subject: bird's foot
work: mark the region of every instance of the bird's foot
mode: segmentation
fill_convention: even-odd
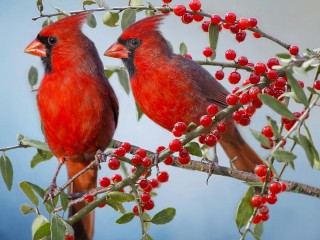
[[[220,168],[218,164],[218,158],[216,152],[216,148],[214,148],[214,155],[212,160],[210,160],[205,157],[201,159],[201,161],[205,161],[208,162],[209,167],[208,170],[208,176],[206,182],[208,185],[208,181],[211,176],[212,176],[213,172],[220,174],[222,174],[222,171],[221,173]]]
[[[101,169],[101,165],[100,164],[104,162],[106,162],[107,156],[103,151],[99,150],[98,150],[95,155],[96,165],[97,165],[99,170]]]

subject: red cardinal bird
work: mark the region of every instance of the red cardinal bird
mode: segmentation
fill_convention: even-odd
[[[118,102],[115,94],[104,73],[103,65],[93,42],[81,32],[81,26],[89,14],[78,14],[60,20],[42,29],[34,41],[29,44],[25,50],[26,53],[40,56],[44,65],[45,73],[39,88],[37,98],[38,107],[43,125],[45,136],[49,146],[61,165],[65,162],[69,179],[83,169],[93,160],[97,150],[105,150],[111,140],[116,128],[118,116]],[[97,177],[97,168],[93,168],[77,178],[69,188],[70,193],[86,192],[96,187]],[[86,216],[73,226],[75,231],[75,239],[92,239],[94,226],[94,212]],[[77,204],[68,211],[70,216],[81,209],[86,204]]]
[[[128,70],[131,78],[130,83],[136,101],[146,115],[159,125],[170,131],[172,130],[176,122],[183,122],[187,124],[193,122],[199,124],[199,120],[202,115],[206,114],[206,108],[212,103],[216,104],[221,108],[227,107],[225,99],[229,93],[212,75],[201,66],[191,60],[180,55],[174,54],[170,49],[167,42],[158,30],[158,27],[164,16],[154,16],[143,19],[137,22],[126,29],[115,43],[105,52],[105,56],[108,56],[122,59]],[[230,159],[238,157],[234,164],[238,170],[253,171],[256,164],[261,164],[262,160],[243,139],[237,129],[232,119],[227,119],[228,129],[223,135],[220,143]]]

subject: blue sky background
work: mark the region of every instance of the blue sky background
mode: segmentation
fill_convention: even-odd
[[[156,206],[151,215],[166,207],[176,207],[177,214],[173,222],[167,225],[152,226],[149,232],[155,239],[201,239],[238,239],[239,235],[234,219],[237,204],[246,190],[247,186],[239,181],[214,175],[206,186],[206,174],[162,166],[170,173],[169,183],[162,185],[155,200]],[[39,58],[26,54],[22,51],[36,36],[40,30],[43,20],[32,21],[31,18],[38,15],[35,1],[16,0],[14,5],[9,1],[3,1],[1,5],[3,10],[0,15],[1,42],[0,53],[2,60],[0,65],[1,81],[0,107],[0,147],[9,146],[17,144],[16,135],[20,133],[35,139],[43,140],[39,125],[39,120],[34,94],[30,90],[27,79],[28,70],[32,64],[39,69],[40,79],[43,73]],[[286,42],[298,45],[302,51],[307,48],[319,48],[320,31],[317,26],[320,1],[285,0],[281,1],[271,0],[267,1],[203,0],[203,8],[208,12],[224,15],[228,11],[234,11],[240,16],[257,18],[261,29]],[[34,169],[30,169],[30,160],[35,153],[35,149],[21,149],[7,152],[14,166],[14,183],[12,191],[8,192],[2,180],[0,180],[0,200],[1,212],[0,239],[31,239],[31,225],[34,215],[22,216],[19,211],[19,206],[28,201],[19,188],[19,182],[26,180],[38,184],[44,188],[49,185],[58,163],[54,160],[39,165]],[[265,225],[264,239],[306,239],[315,240],[320,238],[319,220],[320,212],[319,199],[291,193],[284,193],[279,196],[278,204],[270,207],[270,219]],[[144,116],[140,122],[136,121],[135,109],[132,95],[127,96],[114,75],[110,80],[120,101],[120,120],[115,139],[129,142],[153,151],[159,145],[166,145],[172,137],[170,133],[159,127]],[[177,53],[182,40],[186,43],[194,59],[202,59],[202,49],[208,45],[206,34],[201,31],[200,24],[183,25],[175,16],[169,16],[161,27],[166,38],[170,41]],[[248,34],[246,42],[240,44],[235,41],[229,32],[223,31],[218,46],[218,59],[222,60],[225,50],[232,48],[239,54],[247,56],[251,62],[265,61],[276,53],[283,52],[282,48],[263,39],[255,40]],[[127,225],[119,225],[114,222],[120,215],[107,207],[96,211],[96,239],[140,239],[139,222],[137,218]],[[85,25],[84,32],[95,42],[104,63],[109,66],[120,65],[120,61],[104,57],[103,53],[121,34],[120,28],[108,28],[101,23],[103,13],[95,13],[99,25],[94,30]],[[302,150],[298,147],[296,153],[298,157],[296,161],[296,172],[288,168],[283,178],[311,184],[319,187],[320,177],[319,171],[311,169]],[[312,132],[317,148],[320,149],[319,129],[318,125],[320,115],[317,111],[312,114],[307,123]],[[250,127],[259,130],[266,124],[265,113],[277,117],[267,109],[263,108],[257,112]],[[81,1],[67,1],[55,0],[52,4],[66,10],[74,10],[81,9]],[[267,155],[267,151],[260,148],[251,135],[248,128],[240,127],[240,131],[261,156]],[[110,7],[125,6],[127,1],[105,1]],[[229,165],[220,146],[218,150],[220,164]],[[312,82],[312,75],[296,76],[310,86]],[[100,172],[100,176],[111,176],[115,174],[105,167]],[[65,168],[57,181],[61,186],[66,180]],[[56,11],[46,4],[44,13]],[[173,4],[189,2],[173,0]],[[229,90],[230,86],[226,82],[222,82]],[[213,73],[217,68],[207,68]],[[154,1],[158,7],[162,2]],[[292,109],[301,111],[300,107]],[[140,13],[139,19],[145,15]]]

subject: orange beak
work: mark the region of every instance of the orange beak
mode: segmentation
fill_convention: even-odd
[[[46,49],[43,43],[41,43],[38,39],[34,39],[25,49],[24,52],[30,54],[42,57],[46,57]]]
[[[129,52],[123,45],[118,43],[115,43],[109,47],[104,54],[104,56],[106,56],[116,58],[128,58]]]

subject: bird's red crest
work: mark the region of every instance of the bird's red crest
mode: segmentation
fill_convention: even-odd
[[[73,15],[62,19],[49,25],[43,29],[40,33],[40,35],[45,36],[49,36],[53,34],[53,33],[57,34],[57,32],[65,33],[64,32],[71,34],[75,31],[80,30],[83,23],[87,18],[89,14],[90,13],[81,13],[79,14]]]
[[[159,25],[163,19],[164,17],[164,15],[155,15],[157,16],[153,16],[145,18],[131,25],[122,33],[121,38],[122,39],[126,39],[131,38],[135,36],[142,36],[149,33],[154,31],[158,31]]]

